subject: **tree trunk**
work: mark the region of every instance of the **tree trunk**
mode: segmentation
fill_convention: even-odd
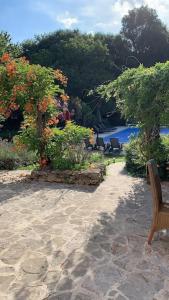
[[[101,112],[100,111],[101,107],[101,103],[98,102],[96,109],[96,113],[97,125],[101,128],[102,128],[103,130],[104,126],[102,119]]]
[[[36,121],[37,131],[37,135],[39,142],[39,150],[40,160],[45,159],[45,142],[43,138],[43,133],[45,126],[45,114],[41,112],[38,109],[37,111],[37,117]]]
[[[160,137],[160,125],[156,124],[154,125],[150,128],[146,128],[144,132],[143,142],[143,146],[145,150],[146,154],[146,159],[148,160],[154,158],[152,157],[153,153],[152,154],[153,150],[153,144],[158,141],[159,141]]]

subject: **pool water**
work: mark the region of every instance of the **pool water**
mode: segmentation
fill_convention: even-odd
[[[111,138],[118,138],[120,143],[128,143],[130,139],[131,134],[133,136],[137,136],[139,132],[139,128],[135,127],[130,127],[128,128],[127,128],[119,132],[111,134],[111,135],[104,137],[104,141],[105,143],[109,143]],[[169,134],[169,128],[162,128],[160,132],[162,134]]]

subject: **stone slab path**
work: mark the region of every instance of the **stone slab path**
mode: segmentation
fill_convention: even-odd
[[[143,180],[130,177],[125,173],[123,163],[109,165],[107,178],[98,188],[61,185],[39,182],[31,182],[23,180],[24,171],[0,172],[0,300],[109,300],[165,300],[169,299],[169,240],[166,235],[154,241],[151,250],[145,247],[146,236],[150,225],[151,207],[151,197],[148,186]],[[165,198],[169,193],[169,186],[164,186]]]

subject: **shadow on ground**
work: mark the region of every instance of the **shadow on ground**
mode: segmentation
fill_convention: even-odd
[[[97,187],[98,186],[84,186],[64,184],[52,183],[33,181],[32,180],[28,178],[26,182],[25,179],[14,182],[2,183],[0,183],[0,190],[1,192],[0,203],[14,198],[15,197],[20,197],[20,196],[24,197],[29,196],[34,193],[40,191],[47,190],[47,189],[51,191],[57,191],[65,189],[69,191],[76,191],[88,193],[92,193],[96,191]]]
[[[116,209],[106,211],[106,209],[99,212],[97,219],[87,226],[86,232],[80,234],[85,236],[81,245],[77,242],[72,240],[71,243],[75,243],[75,247],[71,251],[70,243],[66,244],[65,248],[61,247],[54,253],[56,265],[53,266],[52,273],[48,272],[42,275],[39,282],[32,287],[27,282],[27,286],[19,289],[15,295],[15,300],[41,299],[48,300],[119,300],[158,300],[158,293],[164,289],[164,282],[169,276],[169,242],[160,240],[153,242],[151,253],[146,251],[145,244],[147,236],[151,223],[151,197],[149,187],[145,182],[140,180],[138,183],[134,183],[130,190],[118,199],[118,204]],[[48,296],[42,297],[44,284],[48,290]],[[85,187],[83,191],[88,193],[95,192],[93,188],[87,189]],[[62,188],[62,185],[54,186],[50,184],[50,189]],[[20,193],[29,193],[26,185]],[[33,191],[44,187],[34,185]],[[66,188],[75,188],[73,185]],[[13,189],[17,192],[14,184]],[[125,170],[121,175],[125,175]],[[34,298],[31,296],[33,291]]]

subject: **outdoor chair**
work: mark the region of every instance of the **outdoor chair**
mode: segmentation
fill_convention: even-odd
[[[101,147],[105,150],[104,151],[106,150],[106,146],[104,142],[104,139],[101,137],[97,137],[96,140],[96,149],[100,149]]]
[[[85,148],[88,150],[93,150],[94,149],[94,145],[92,144],[91,143],[89,138],[87,138],[84,140],[85,144]]]
[[[153,240],[154,233],[160,230],[169,228],[169,204],[167,203],[163,203],[162,200],[162,191],[161,187],[160,178],[158,172],[157,166],[154,160],[151,160],[147,162],[147,170],[148,172],[152,195],[153,201],[153,215],[151,228],[148,237],[148,244],[151,244],[152,238]]]
[[[114,152],[114,151],[117,152],[117,151],[120,152],[122,148],[122,146],[119,142],[119,139],[117,138],[111,138],[110,141],[111,147],[111,151]]]

